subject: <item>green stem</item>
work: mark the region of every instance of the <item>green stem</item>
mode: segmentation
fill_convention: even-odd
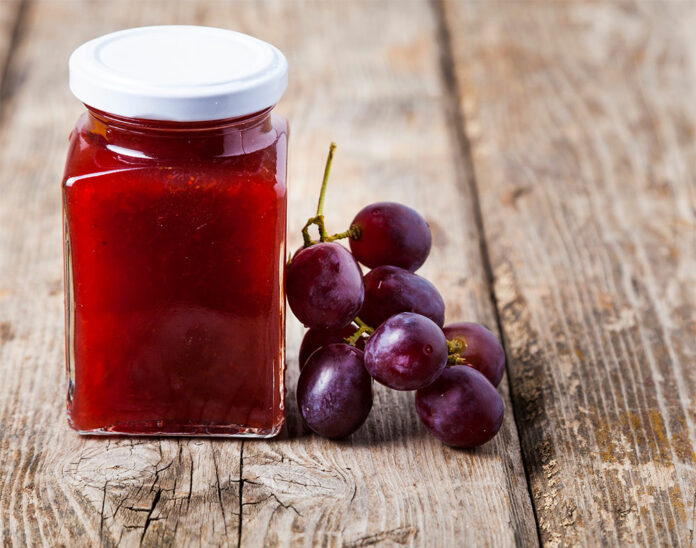
[[[447,340],[448,354],[448,365],[463,365],[468,363],[465,359],[461,357],[460,352],[466,350],[467,346],[466,342],[460,339],[454,339],[452,340]]]
[[[309,218],[302,229],[302,232],[305,248],[317,243],[326,241],[329,237],[325,228],[325,224],[323,215],[317,215],[317,216]],[[316,225],[318,227],[320,239],[317,241],[312,240],[308,230],[312,225]]]
[[[350,238],[354,239],[358,239],[360,234],[360,230],[357,225],[353,225],[346,231],[329,236],[324,240],[329,242],[341,239]]]
[[[323,216],[323,209],[330,170],[336,146],[335,142],[331,142],[326,162],[325,167],[323,178],[322,185],[319,197],[316,217]]]
[[[448,356],[448,360],[447,364],[450,365],[467,365],[468,363],[465,359],[456,354],[451,354]]]
[[[375,329],[371,327],[364,322],[358,317],[357,316],[354,320],[355,323],[367,333],[370,334],[374,333]]]
[[[358,328],[354,334],[343,340],[348,344],[354,347],[363,334],[371,335],[375,330],[357,317],[353,320],[358,326]]]
[[[452,340],[447,340],[448,354],[458,354],[461,350],[465,350],[466,347],[460,339],[456,339]]]
[[[344,341],[347,345],[355,346],[357,342],[365,331],[364,332],[363,328],[358,328],[354,334],[349,337],[345,338]]]
[[[317,208],[317,212],[315,216],[309,218],[302,229],[303,240],[305,248],[320,242],[331,241],[338,239],[340,235],[329,236],[325,226],[325,222],[323,214],[323,209],[330,171],[336,145],[332,142],[330,145],[328,156],[326,162],[318,204]],[[312,225],[317,226],[319,233],[319,241],[313,241],[308,231]]]

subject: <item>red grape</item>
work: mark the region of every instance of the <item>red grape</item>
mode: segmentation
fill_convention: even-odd
[[[360,210],[350,225],[359,229],[359,237],[349,239],[351,250],[357,260],[369,268],[385,265],[398,266],[413,272],[425,262],[431,247],[431,234],[429,226],[423,217],[414,210],[402,204],[391,202],[382,202],[369,205]]]
[[[286,283],[288,304],[297,318],[305,325],[311,328],[339,329],[347,325],[354,319],[361,307],[364,296],[364,285],[360,268],[350,252],[339,244],[326,242],[313,245],[297,253],[288,267]]]
[[[434,383],[416,392],[415,401],[417,413],[421,421],[432,435],[448,445],[459,447],[475,447],[485,443],[495,436],[502,424],[504,409],[502,400],[495,388],[480,372],[470,367],[462,366],[454,366],[447,368]]]
[[[459,352],[459,356],[466,360],[466,364],[481,372],[494,386],[498,386],[502,378],[505,367],[505,355],[502,345],[496,336],[484,327],[478,324],[466,322],[460,322],[446,325],[442,330],[449,341],[458,340],[462,342],[464,347]]]
[[[377,326],[390,317],[401,312],[413,312],[427,317],[440,326],[444,325],[444,318],[445,306],[442,298],[434,285],[424,278],[406,270],[395,266],[379,266],[370,271],[364,278],[365,288],[365,297],[362,308],[359,313],[360,319],[369,325]]]
[[[358,330],[352,323],[339,330],[321,329],[309,329],[305,334],[302,341],[299,352],[299,365],[301,370],[309,357],[316,349],[336,343],[342,343],[347,338],[353,335]],[[364,338],[360,337],[355,345],[359,350],[364,350]]]
[[[364,367],[363,352],[346,344],[331,344],[316,351],[308,359],[300,375],[297,387],[297,402],[302,417],[311,430],[322,436],[332,438],[340,438],[350,435],[364,423],[372,407],[372,385],[370,377]]]
[[[379,382],[395,390],[412,390],[424,387],[433,382],[441,374],[447,363],[448,353],[446,340],[440,327],[428,318],[414,313],[406,312],[393,316],[380,325],[367,342],[365,349],[365,366],[370,375]]]

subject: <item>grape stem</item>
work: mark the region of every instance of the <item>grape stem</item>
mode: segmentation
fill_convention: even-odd
[[[461,365],[468,364],[466,360],[460,356],[459,352],[466,349],[466,343],[458,338],[453,340],[447,340],[448,354],[448,365]]]
[[[357,316],[354,320],[354,321],[359,327],[364,329],[366,333],[370,334],[374,333],[374,328],[371,327],[364,322],[358,317]]]
[[[324,242],[328,236],[325,227],[323,215],[317,215],[308,219],[302,230],[303,239],[305,248],[320,242]],[[319,240],[317,241],[312,240],[308,229],[313,225],[317,225],[319,232]]]
[[[354,334],[350,337],[344,339],[346,343],[352,346],[355,346],[358,340],[365,334],[371,335],[374,331],[374,329],[368,325],[363,322],[360,318],[356,317],[354,321],[358,326],[358,328]]]
[[[463,342],[459,339],[454,339],[452,340],[447,340],[448,354],[458,353],[462,350],[465,350],[466,348]]]
[[[360,228],[356,225],[352,225],[349,229],[343,232],[332,235],[326,237],[324,241],[330,242],[333,241],[346,238],[359,239],[360,235]]]
[[[358,226],[353,225],[347,230],[338,234],[329,235],[325,227],[325,221],[323,213],[326,192],[332,163],[336,146],[335,142],[331,142],[326,162],[317,208],[316,215],[309,218],[302,229],[303,240],[305,248],[320,242],[330,242],[341,239],[348,238],[358,239],[360,235],[360,230]],[[309,230],[312,225],[317,226],[319,233],[319,241],[313,240],[309,234]]]
[[[448,357],[447,364],[450,365],[465,365],[468,363],[465,359],[460,356],[456,354],[449,354]]]
[[[323,209],[330,170],[333,159],[336,146],[335,142],[331,142],[330,145],[325,167],[322,183],[322,185],[319,197],[316,216],[319,217],[323,216]]]

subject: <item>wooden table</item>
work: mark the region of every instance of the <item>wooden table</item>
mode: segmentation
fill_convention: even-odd
[[[514,3],[395,1],[299,2],[0,0],[0,238],[0,537],[5,545],[84,545],[404,546],[695,546],[696,491],[696,3]],[[450,450],[427,435],[417,420],[410,395],[377,388],[375,405],[368,423],[347,441],[330,442],[308,434],[293,404],[301,326],[288,320],[288,423],[280,439],[261,441],[186,439],[85,439],[70,431],[65,420],[60,185],[68,133],[82,108],[67,89],[67,58],[72,49],[89,38],[120,28],[159,23],[191,23],[239,29],[270,41],[286,51],[291,67],[291,84],[278,109],[291,119],[290,249],[300,244],[299,228],[313,209],[329,140],[339,143],[326,207],[330,229],[343,229],[361,206],[376,200],[399,200],[422,210],[434,230],[434,250],[422,271],[445,295],[448,318],[483,322],[503,336],[508,358],[507,375],[500,387],[507,408],[503,428],[493,442],[474,451]]]

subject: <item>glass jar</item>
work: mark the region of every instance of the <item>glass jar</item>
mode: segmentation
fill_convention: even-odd
[[[88,106],[71,135],[63,185],[68,403],[68,421],[74,429],[87,434],[274,436],[284,422],[284,262],[285,258],[287,121],[270,111],[285,87],[287,68],[283,55],[270,45],[239,33],[199,27],[151,27],[112,34],[80,46],[71,59],[71,89]],[[208,54],[219,60],[223,53],[226,63],[242,54],[241,68],[220,75],[211,59],[207,71],[196,65]],[[177,75],[165,74],[178,53]],[[255,66],[249,62],[249,50],[260,50]],[[134,66],[131,50],[140,52]],[[257,79],[249,84],[249,71]],[[105,72],[116,72],[114,81]]]

